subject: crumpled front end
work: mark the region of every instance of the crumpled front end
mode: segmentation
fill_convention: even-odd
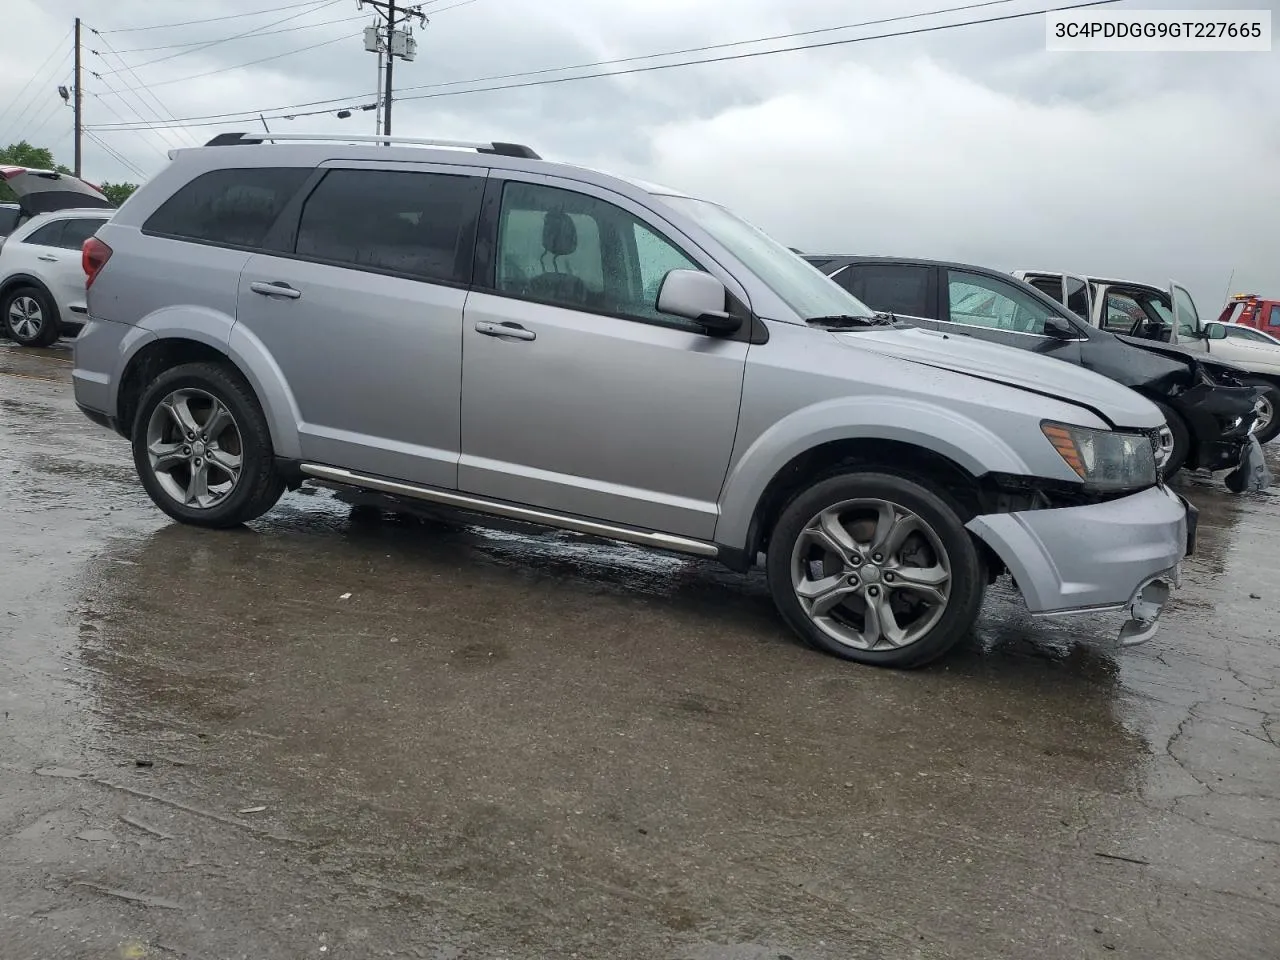
[[[980,515],[966,525],[1005,563],[1032,614],[1046,616],[1109,610],[1124,611],[1128,616],[1117,637],[1125,645],[1143,642],[1155,633],[1157,621],[1180,578],[1180,560],[1193,551],[1197,510],[1188,502],[1162,485],[1124,497],[1090,505]]]

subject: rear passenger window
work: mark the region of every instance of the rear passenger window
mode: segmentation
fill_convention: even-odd
[[[335,170],[326,175],[304,205],[295,246],[298,255],[332,263],[434,281],[469,283],[476,228],[484,182],[480,177],[420,172],[361,170]]]
[[[934,318],[929,293],[930,267],[904,264],[854,264],[832,277],[855,297],[874,310],[928,319]]]
[[[59,246],[65,227],[65,221],[57,220],[35,230],[25,239],[25,243],[44,246]]]
[[[310,168],[245,168],[217,170],[201,175],[179,190],[148,218],[142,229],[144,233],[238,247],[258,248],[285,206],[311,172]]]

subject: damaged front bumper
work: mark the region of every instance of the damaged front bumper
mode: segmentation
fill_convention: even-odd
[[[1031,613],[1040,617],[1103,611],[1124,611],[1128,616],[1118,635],[1119,642],[1128,646],[1148,640],[1156,631],[1158,620],[1180,578],[1180,560],[1194,550],[1197,510],[1188,501],[1161,485],[1119,499],[1089,505],[982,515],[972,519],[966,527],[992,549],[1010,571]]]
[[[1248,457],[1253,424],[1256,420],[1258,399],[1266,392],[1264,387],[1252,385],[1233,385],[1217,383],[1205,376],[1205,380],[1169,401],[1187,423],[1195,444],[1188,460],[1189,466],[1210,471],[1234,470],[1243,466]]]

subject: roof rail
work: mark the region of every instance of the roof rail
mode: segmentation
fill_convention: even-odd
[[[398,145],[402,144],[469,149],[482,153],[529,159],[542,159],[530,147],[520,144],[501,142],[482,142],[372,135],[349,135],[282,133],[225,133],[216,135],[204,145],[212,146],[260,144],[265,141],[300,141],[362,143]]]

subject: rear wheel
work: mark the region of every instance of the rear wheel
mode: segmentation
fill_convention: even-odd
[[[232,527],[255,519],[274,507],[286,487],[276,468],[266,419],[248,384],[234,371],[212,362],[181,365],[160,375],[145,391],[132,428],[134,463],[147,493],[163,511],[181,522],[208,527]]]
[[[0,313],[8,336],[21,345],[31,347],[45,347],[56,341],[60,331],[59,317],[51,299],[44,291],[34,286],[22,286],[8,293],[0,304]]]
[[[836,656],[866,664],[904,668],[921,666],[948,652],[973,626],[982,602],[984,580],[980,555],[956,511],[939,495],[915,481],[887,473],[846,473],[821,481],[796,497],[784,510],[774,528],[768,548],[767,571],[771,593],[784,620],[811,645]]]

